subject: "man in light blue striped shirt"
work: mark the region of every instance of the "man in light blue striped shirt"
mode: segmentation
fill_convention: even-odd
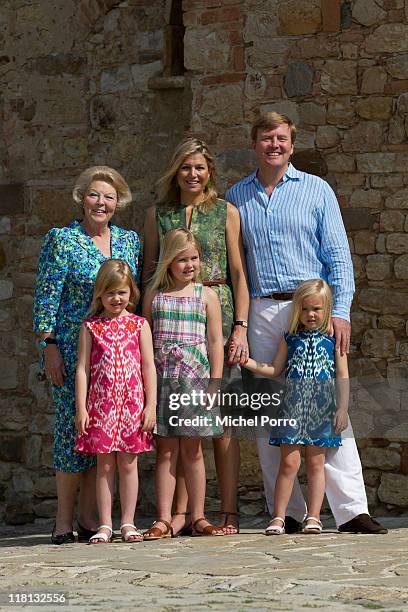
[[[293,292],[302,281],[317,278],[325,279],[333,289],[334,304],[332,320],[337,346],[343,353],[349,351],[350,335],[350,310],[354,289],[353,270],[347,238],[336,197],[329,185],[318,177],[296,170],[290,162],[296,135],[296,128],[289,118],[277,113],[267,113],[257,120],[251,131],[253,146],[259,165],[257,171],[231,187],[225,194],[225,199],[236,205],[239,211],[246,258],[251,300],[248,337],[252,357],[263,362],[272,362],[284,331],[286,331]],[[369,533],[386,533],[385,529],[369,516],[360,459],[350,425],[343,433],[343,446],[327,451],[325,468],[327,497],[340,531],[361,531]],[[266,498],[269,511],[273,516],[273,494],[279,463],[279,449],[269,445],[267,438],[258,438],[258,451],[263,474]],[[305,502],[297,481],[288,508],[288,515],[301,523],[305,514]]]

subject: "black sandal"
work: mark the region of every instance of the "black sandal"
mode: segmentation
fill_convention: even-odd
[[[74,543],[75,539],[73,531],[71,531],[61,534],[56,534],[54,533],[56,528],[56,524],[55,522],[52,530],[51,539],[52,544],[57,545],[61,545],[67,543]]]
[[[84,542],[88,543],[90,538],[96,534],[98,530],[93,530],[83,527],[77,520],[77,528],[78,542]]]

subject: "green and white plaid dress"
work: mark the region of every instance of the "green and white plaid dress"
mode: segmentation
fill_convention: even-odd
[[[157,293],[152,302],[153,335],[155,358],[158,380],[158,399],[157,434],[164,437],[209,437],[222,435],[223,429],[219,422],[220,414],[218,408],[208,410],[203,402],[199,401],[207,390],[210,374],[210,366],[208,358],[206,340],[206,308],[202,298],[203,285],[195,283],[193,297],[181,297]],[[184,422],[189,419],[192,423]]]

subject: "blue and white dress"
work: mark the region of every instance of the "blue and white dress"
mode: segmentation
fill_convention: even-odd
[[[272,445],[290,444],[311,445],[323,447],[337,447],[341,445],[341,436],[334,434],[333,417],[336,410],[335,366],[335,339],[317,330],[303,331],[294,334],[285,333],[284,338],[288,346],[288,358],[286,372],[286,386],[279,418],[283,419],[292,420],[291,424],[281,424],[272,430],[269,442]]]

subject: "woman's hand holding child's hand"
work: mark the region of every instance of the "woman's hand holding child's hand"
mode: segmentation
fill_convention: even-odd
[[[75,421],[76,427],[79,433],[83,435],[87,435],[87,429],[89,425],[89,415],[87,411],[88,410],[77,410]]]
[[[156,411],[154,407],[145,406],[143,413],[142,420],[142,427],[141,432],[149,432],[153,430],[156,424]]]
[[[335,434],[339,434],[347,428],[348,422],[348,411],[344,409],[338,409],[334,415],[333,422],[333,423]]]

